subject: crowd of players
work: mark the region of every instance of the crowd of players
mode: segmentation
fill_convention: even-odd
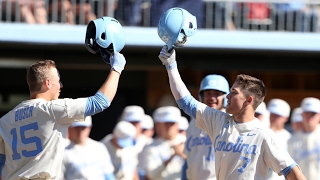
[[[167,71],[171,90],[177,106],[160,106],[150,115],[146,114],[144,108],[137,105],[131,105],[124,108],[116,125],[111,133],[99,141],[88,138],[93,123],[94,115],[109,107],[116,93],[120,76],[127,62],[120,52],[124,45],[122,29],[116,19],[108,18],[99,19],[89,24],[86,39],[86,48],[94,54],[100,49],[103,60],[112,66],[105,81],[95,95],[84,98],[71,99],[69,98],[59,99],[60,90],[63,86],[58,69],[52,60],[39,61],[31,65],[27,71],[27,81],[30,92],[30,100],[23,101],[0,119],[0,179],[51,179],[72,180],[76,179],[163,180],[194,179],[198,180],[217,179],[286,179],[318,179],[320,170],[320,142],[318,137],[320,116],[320,99],[313,97],[307,97],[303,99],[299,108],[291,109],[288,103],[281,99],[271,99],[267,104],[263,102],[266,95],[266,87],[261,80],[249,75],[239,74],[231,88],[225,77],[214,74],[208,75],[201,81],[197,100],[193,97],[182,80],[177,67],[174,46],[185,42],[174,32],[168,41],[164,37],[168,36],[166,28],[170,27],[165,20],[183,15],[187,23],[182,22],[186,31],[177,30],[179,36],[183,31],[189,36],[195,33],[195,18],[183,9],[173,8],[167,11],[159,22],[159,36],[167,42],[158,56]],[[108,29],[118,29],[117,33],[112,34],[118,41],[113,42],[112,54],[104,36],[110,36]],[[283,128],[291,117],[292,133]],[[189,116],[182,116],[181,110]]]
[[[68,180],[81,178],[94,179],[102,179],[108,175],[112,175],[112,179],[178,179],[216,179],[214,167],[214,157],[211,151],[213,149],[211,141],[204,131],[196,127],[194,120],[181,115],[180,109],[173,106],[165,106],[157,108],[151,116],[145,113],[143,107],[136,105],[130,105],[125,108],[112,134],[108,135],[96,144],[104,144],[107,150],[100,154],[97,148],[90,143],[95,140],[88,138],[93,121],[76,122],[69,128],[69,140],[64,158],[62,177]],[[276,98],[260,104],[256,111],[255,116],[275,132],[277,143],[292,156],[299,166],[307,179],[315,179],[320,175],[318,170],[320,153],[320,142],[318,137],[320,116],[320,102],[318,98],[308,97],[301,102],[301,107],[292,109],[286,101]],[[205,77],[201,83],[199,91],[199,97],[204,103],[213,104],[213,108],[224,109],[224,97],[229,90],[227,81],[222,76],[213,74]],[[210,80],[226,83],[226,90],[210,84]],[[286,179],[270,170],[267,179]],[[82,145],[70,137],[80,138],[83,133],[86,142]],[[290,121],[291,128],[284,127]]]

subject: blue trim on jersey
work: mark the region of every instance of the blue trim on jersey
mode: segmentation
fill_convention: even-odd
[[[99,91],[93,96],[88,97],[86,104],[85,112],[84,115],[86,116],[90,116],[98,113],[101,112],[110,106],[110,102],[109,99],[101,92]]]
[[[190,94],[186,95],[188,96],[183,97],[183,98],[176,101],[180,109],[181,109],[187,114],[191,117],[195,119],[196,119],[196,116],[197,106],[199,102]]]
[[[4,154],[0,154],[0,178],[2,175],[2,168],[3,168],[5,163],[5,159],[6,159]]]
[[[187,176],[186,172],[188,167],[187,160],[185,160],[181,170],[181,180],[187,180]]]
[[[285,178],[293,168],[294,167],[298,164],[296,163],[294,163],[292,164],[291,165],[287,167],[283,170],[281,172],[284,176]]]

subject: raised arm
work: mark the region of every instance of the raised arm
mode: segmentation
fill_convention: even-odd
[[[166,67],[169,79],[170,87],[172,93],[174,97],[178,104],[179,108],[183,110],[185,113],[194,118],[196,117],[196,113],[198,102],[195,98],[191,96],[191,94],[182,80],[177,67],[177,64],[175,56],[175,50],[173,49],[169,52],[166,44],[162,49],[159,56],[158,56],[162,63]]]
[[[120,75],[126,63],[126,61],[123,55],[117,52],[115,52],[110,58],[110,62],[111,68],[110,72],[106,80],[99,90],[102,93],[107,97],[109,101],[112,101],[116,93],[118,86]]]
[[[167,47],[165,44],[162,49],[160,53],[159,58],[161,60],[162,64],[166,67],[168,74],[170,86],[172,93],[176,101],[181,99],[190,94],[189,90],[187,88],[182,80],[177,67],[176,56],[175,51],[173,48],[169,53]]]
[[[109,107],[112,101],[115,96],[118,86],[120,75],[126,63],[126,61],[123,55],[117,52],[114,52],[110,58],[110,62],[111,68],[110,72],[107,78],[97,93],[93,96],[89,97],[86,104],[85,115],[86,116],[90,116],[103,111],[105,109]]]

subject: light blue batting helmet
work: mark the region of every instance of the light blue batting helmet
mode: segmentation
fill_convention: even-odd
[[[161,40],[167,44],[169,50],[170,49],[174,46],[179,47],[185,46],[184,45],[187,39],[187,37],[194,35],[197,29],[197,24],[196,17],[191,14],[186,10],[182,8],[176,7],[175,8],[171,8],[164,12],[159,21],[158,26],[158,34]]]
[[[110,63],[110,54],[114,52],[119,52],[124,48],[125,42],[125,37],[123,29],[120,23],[115,19],[111,17],[105,17],[107,16],[94,20],[90,21],[87,27],[86,33],[85,42],[86,49],[90,52],[94,54],[99,50],[100,50],[103,59],[106,63]]]
[[[199,95],[200,100],[202,101],[202,91],[207,90],[217,90],[222,92],[225,93],[224,100],[224,106],[228,105],[227,104],[227,102],[226,95],[229,94],[229,84],[227,80],[222,76],[221,75],[211,74],[213,75],[208,75],[203,78],[200,84],[200,88],[198,93]]]

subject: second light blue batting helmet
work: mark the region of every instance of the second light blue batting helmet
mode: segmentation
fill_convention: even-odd
[[[94,54],[99,50],[100,50],[103,59],[106,63],[110,63],[110,54],[114,52],[119,52],[124,48],[125,42],[125,37],[123,29],[120,23],[115,19],[114,18],[105,16],[105,17],[90,21],[87,27],[86,33],[85,42],[86,49],[90,52]]]
[[[194,35],[197,29],[197,24],[196,17],[191,14],[186,10],[182,8],[176,7],[175,8],[171,8],[164,12],[159,21],[158,25],[158,29],[157,29],[160,39],[167,44],[168,48],[169,49],[170,49],[175,46],[180,47],[184,46],[185,43],[187,39],[187,37]]]
[[[227,80],[222,76],[221,75],[211,74],[213,75],[208,75],[203,78],[200,84],[200,88],[198,93],[199,95],[200,100],[202,101],[202,91],[207,90],[217,90],[222,92],[225,93],[224,100],[224,106],[228,105],[227,104],[227,102],[226,95],[229,94],[229,84]]]

